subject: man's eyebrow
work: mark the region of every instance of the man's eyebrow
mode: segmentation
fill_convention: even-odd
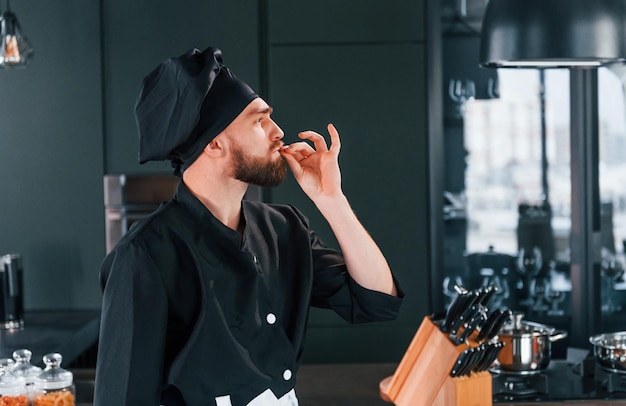
[[[249,115],[266,114],[270,114],[273,112],[273,108],[269,106],[265,108],[261,108],[250,111]]]

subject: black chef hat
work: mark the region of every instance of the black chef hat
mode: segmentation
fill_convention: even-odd
[[[211,47],[202,52],[195,48],[183,55],[166,60],[144,78],[135,107],[135,115],[139,136],[139,160],[141,164],[153,160],[170,160],[178,175],[196,160],[206,145],[230,124],[249,103],[258,96],[249,86],[234,76],[223,63],[221,49]]]

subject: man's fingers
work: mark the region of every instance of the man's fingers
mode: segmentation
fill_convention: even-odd
[[[313,142],[316,151],[322,152],[323,151],[327,151],[328,149],[326,142],[323,136],[313,131],[304,131],[298,134],[299,138],[308,140]]]
[[[331,142],[330,150],[334,152],[339,153],[341,146],[341,144],[339,134],[337,130],[333,124],[329,123],[327,127],[329,134],[330,134]]]
[[[310,145],[305,142],[296,142],[298,143],[291,144],[283,148],[282,152],[286,155],[294,156],[298,161],[313,154],[315,151]]]

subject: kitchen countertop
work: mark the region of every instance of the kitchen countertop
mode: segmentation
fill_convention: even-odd
[[[393,375],[398,364],[392,363],[373,363],[369,364],[303,364],[299,370],[296,391],[301,406],[390,406],[393,405],[382,400],[379,394],[379,382],[386,377]],[[543,406],[568,405],[609,406],[626,405],[626,400],[612,399],[580,399],[576,400],[542,401],[533,401],[494,403],[494,405],[513,406],[527,406],[539,404]],[[77,406],[90,406],[93,404],[85,402],[85,392],[93,390],[93,381],[89,382],[78,382],[77,389]],[[77,371],[74,376],[80,379],[93,379],[93,371]]]
[[[589,357],[577,362],[571,362],[561,359],[551,360],[549,366],[538,375],[519,376],[509,375],[493,375],[494,404],[501,405],[538,403],[547,404],[562,402],[585,404],[626,404],[626,387],[624,383],[626,375],[618,374],[613,375],[613,390],[607,390],[607,384],[609,375],[598,366],[594,357]],[[510,382],[523,393],[526,388],[544,388],[539,392],[515,399],[510,397],[506,382]],[[542,383],[546,386],[537,385],[533,382]]]
[[[10,357],[15,349],[27,348],[33,352],[33,363],[42,366],[41,356],[50,352],[60,352],[64,357],[64,365],[68,366],[97,343],[99,324],[99,311],[28,311],[25,316],[25,327],[19,330],[0,330],[0,357]],[[394,375],[397,363],[356,363],[352,364],[304,364],[299,368],[296,392],[302,406],[389,406],[392,404],[381,400],[379,392],[379,384],[382,379]],[[494,405],[513,406],[527,406],[539,403],[546,406],[561,405],[574,405],[605,406],[626,405],[626,393],[609,396],[588,388],[588,378],[583,379],[576,368],[563,360],[552,360],[548,372],[559,378],[559,382],[551,385],[551,396],[521,401],[494,400]],[[69,369],[74,372],[77,385],[77,406],[91,406],[90,400],[93,387],[93,369]]]
[[[377,406],[392,405],[380,399],[379,390],[379,381],[394,374],[397,364],[392,363],[382,363],[378,364],[316,364],[302,365],[299,371],[296,392],[302,406]],[[573,405],[605,406],[626,405],[626,394],[620,394],[625,399],[561,399],[557,401],[547,400],[519,401],[511,402],[494,402],[494,405],[515,406],[523,406],[540,404],[547,406],[568,404]],[[563,367],[563,363],[555,362],[553,367],[557,371]]]
[[[570,405],[600,406],[609,406],[626,405],[626,400],[570,400],[572,401],[548,402],[528,402],[504,403],[499,403],[499,405],[512,406],[527,406],[540,404],[542,406]]]
[[[0,358],[12,358],[13,351],[23,348],[29,349],[33,353],[31,362],[35,365],[43,367],[42,356],[48,353],[57,352],[63,356],[63,365],[68,366],[77,359],[87,350],[97,342],[99,327],[99,311],[85,310],[59,311],[44,311],[27,311],[25,315],[24,328],[12,330],[0,329]]]
[[[394,374],[397,364],[383,363],[379,364],[306,364],[301,366],[298,372],[296,387],[296,394],[302,406],[352,406],[382,406],[391,404],[382,400],[379,393],[379,381]]]

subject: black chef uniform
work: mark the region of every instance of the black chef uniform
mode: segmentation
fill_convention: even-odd
[[[95,406],[215,405],[218,399],[229,398],[233,406],[245,405],[269,388],[278,399],[294,388],[296,372],[300,361],[310,305],[332,309],[350,323],[388,320],[396,317],[400,306],[402,293],[395,297],[363,288],[350,278],[341,254],[324,246],[308,225],[307,219],[295,208],[285,205],[273,205],[243,200],[242,205],[243,236],[221,223],[195,198],[181,181],[175,197],[145,219],[136,223],[104,261],[101,272],[104,295],[96,381]]]

